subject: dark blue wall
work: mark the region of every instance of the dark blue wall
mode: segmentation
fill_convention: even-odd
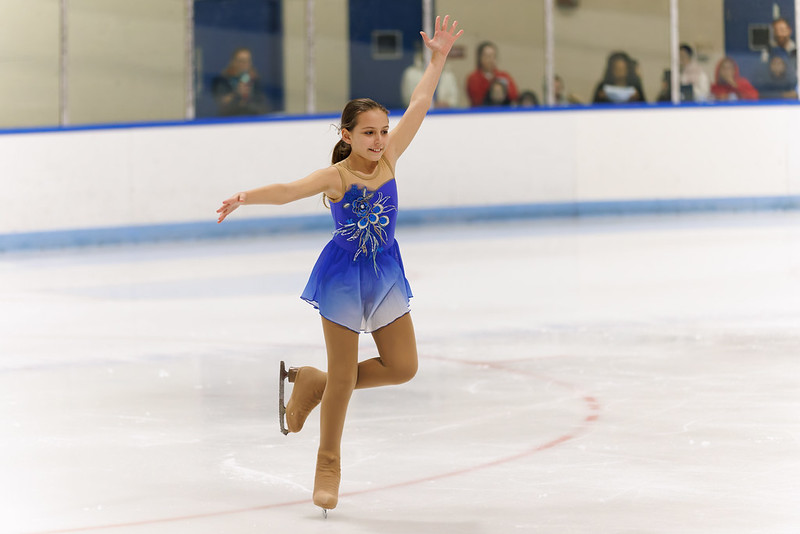
[[[422,0],[349,0],[350,20],[350,90],[351,98],[371,98],[390,108],[404,108],[401,93],[401,80],[404,69],[413,63],[414,47],[416,43],[421,43],[422,17]],[[374,29],[385,30],[398,30],[402,32],[403,56],[397,59],[374,60],[371,53],[372,33]]]
[[[758,77],[766,67],[759,52],[750,50],[748,28],[752,24],[772,24],[774,4],[780,8],[780,16],[787,19],[794,26],[795,11],[794,0],[724,0],[725,29],[725,46],[726,54],[734,58],[739,65],[743,76],[751,80]]]

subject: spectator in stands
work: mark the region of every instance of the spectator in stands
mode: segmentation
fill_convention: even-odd
[[[686,43],[680,45],[679,57],[680,69],[680,82],[681,86],[690,86],[691,90],[692,100],[699,102],[708,101],[711,95],[709,78],[696,59],[694,49]]]
[[[268,111],[266,95],[263,90],[257,73],[253,66],[251,51],[246,48],[240,48],[234,51],[228,64],[221,74],[212,80],[212,92],[218,107],[219,116],[261,115]]]
[[[554,106],[562,106],[582,104],[581,100],[576,95],[567,92],[564,82],[560,75],[556,74],[554,77]],[[545,101],[547,97],[548,84],[547,79],[545,79],[542,87]]]
[[[694,51],[690,45],[683,43],[680,47],[679,59],[680,71],[680,89],[681,101],[689,101],[704,102],[709,100],[710,96],[710,81],[708,77],[694,57]],[[658,102],[667,102],[671,101],[671,70],[666,70],[663,77],[661,91],[658,98]]]
[[[781,55],[786,59],[792,70],[796,70],[797,47],[795,43],[792,39],[792,28],[788,21],[784,18],[779,18],[774,20],[772,25],[773,33],[773,46],[770,52],[771,55]]]
[[[596,86],[593,99],[594,104],[645,102],[644,91],[639,77],[636,73],[635,63],[625,52],[614,52],[609,56],[603,80]]]
[[[739,68],[736,62],[731,57],[725,57],[719,61],[716,68],[715,75],[715,82],[711,87],[711,91],[715,99],[719,101],[744,100],[757,100],[759,96],[758,92],[748,80],[740,75]]]
[[[527,108],[538,107],[540,103],[538,96],[533,91],[527,90],[521,93],[517,101],[517,105],[522,108]]]
[[[555,105],[571,105],[582,104],[582,101],[574,94],[567,92],[564,82],[560,75],[556,74],[554,78]]]
[[[509,84],[504,78],[496,78],[491,81],[482,106],[510,106],[512,103],[509,93]]]
[[[512,77],[507,73],[497,68],[497,47],[492,43],[487,41],[480,44],[477,49],[476,70],[471,73],[467,80],[467,91],[470,101],[470,105],[474,107],[483,105],[486,99],[491,84],[493,80],[498,79],[505,80],[508,92],[508,97],[512,103],[516,101],[518,97],[518,89]]]
[[[775,100],[792,99],[796,100],[798,98],[797,87],[798,80],[796,74],[788,66],[786,61],[782,55],[772,55],[763,75],[756,80],[756,86],[761,100]]]
[[[455,74],[446,66],[441,75],[435,94],[433,103],[435,108],[457,108],[459,104],[460,89]],[[401,95],[405,106],[408,107],[414,89],[422,78],[424,72],[422,47],[418,44],[415,49],[414,62],[403,71],[401,82]]]

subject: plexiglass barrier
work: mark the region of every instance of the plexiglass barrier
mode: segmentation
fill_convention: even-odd
[[[419,30],[432,27],[434,15],[450,13],[466,32],[451,53],[434,101],[436,109],[509,108],[674,104],[797,100],[796,0],[507,0],[490,3],[480,0],[97,0],[0,0],[0,128],[12,128],[337,113],[348,98],[368,96],[393,109],[403,109],[427,61]]]

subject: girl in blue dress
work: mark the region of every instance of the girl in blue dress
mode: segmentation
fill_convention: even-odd
[[[394,169],[398,159],[410,144],[428,111],[448,54],[463,30],[456,32],[457,22],[450,23],[447,15],[442,22],[437,16],[433,39],[421,32],[424,43],[432,52],[431,60],[413,93],[409,106],[395,128],[390,133],[387,109],[372,100],[358,99],[349,102],[343,110],[340,129],[341,139],[334,148],[332,165],[291,183],[269,185],[237,194],[224,201],[219,212],[219,223],[242,204],[283,204],[322,193],[329,201],[335,227],[332,239],[323,250],[301,297],[318,309],[321,317],[327,353],[327,373],[312,367],[291,368],[285,375],[294,386],[284,412],[288,432],[299,432],[310,412],[321,403],[319,448],[312,501],[326,511],[337,506],[340,477],[341,440],[347,407],[353,390],[408,382],[417,372],[417,353],[415,336],[409,309],[410,287],[406,279],[398,245],[394,233],[398,204]],[[360,332],[372,333],[380,357],[358,362],[358,336]]]

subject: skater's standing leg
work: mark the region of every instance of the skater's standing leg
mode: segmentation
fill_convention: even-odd
[[[358,372],[358,334],[326,319],[322,318],[328,361],[327,381],[321,403],[320,426],[320,444],[318,455],[313,497],[314,504],[326,510],[333,509],[337,505],[340,474],[341,443],[347,408],[357,380]]]

